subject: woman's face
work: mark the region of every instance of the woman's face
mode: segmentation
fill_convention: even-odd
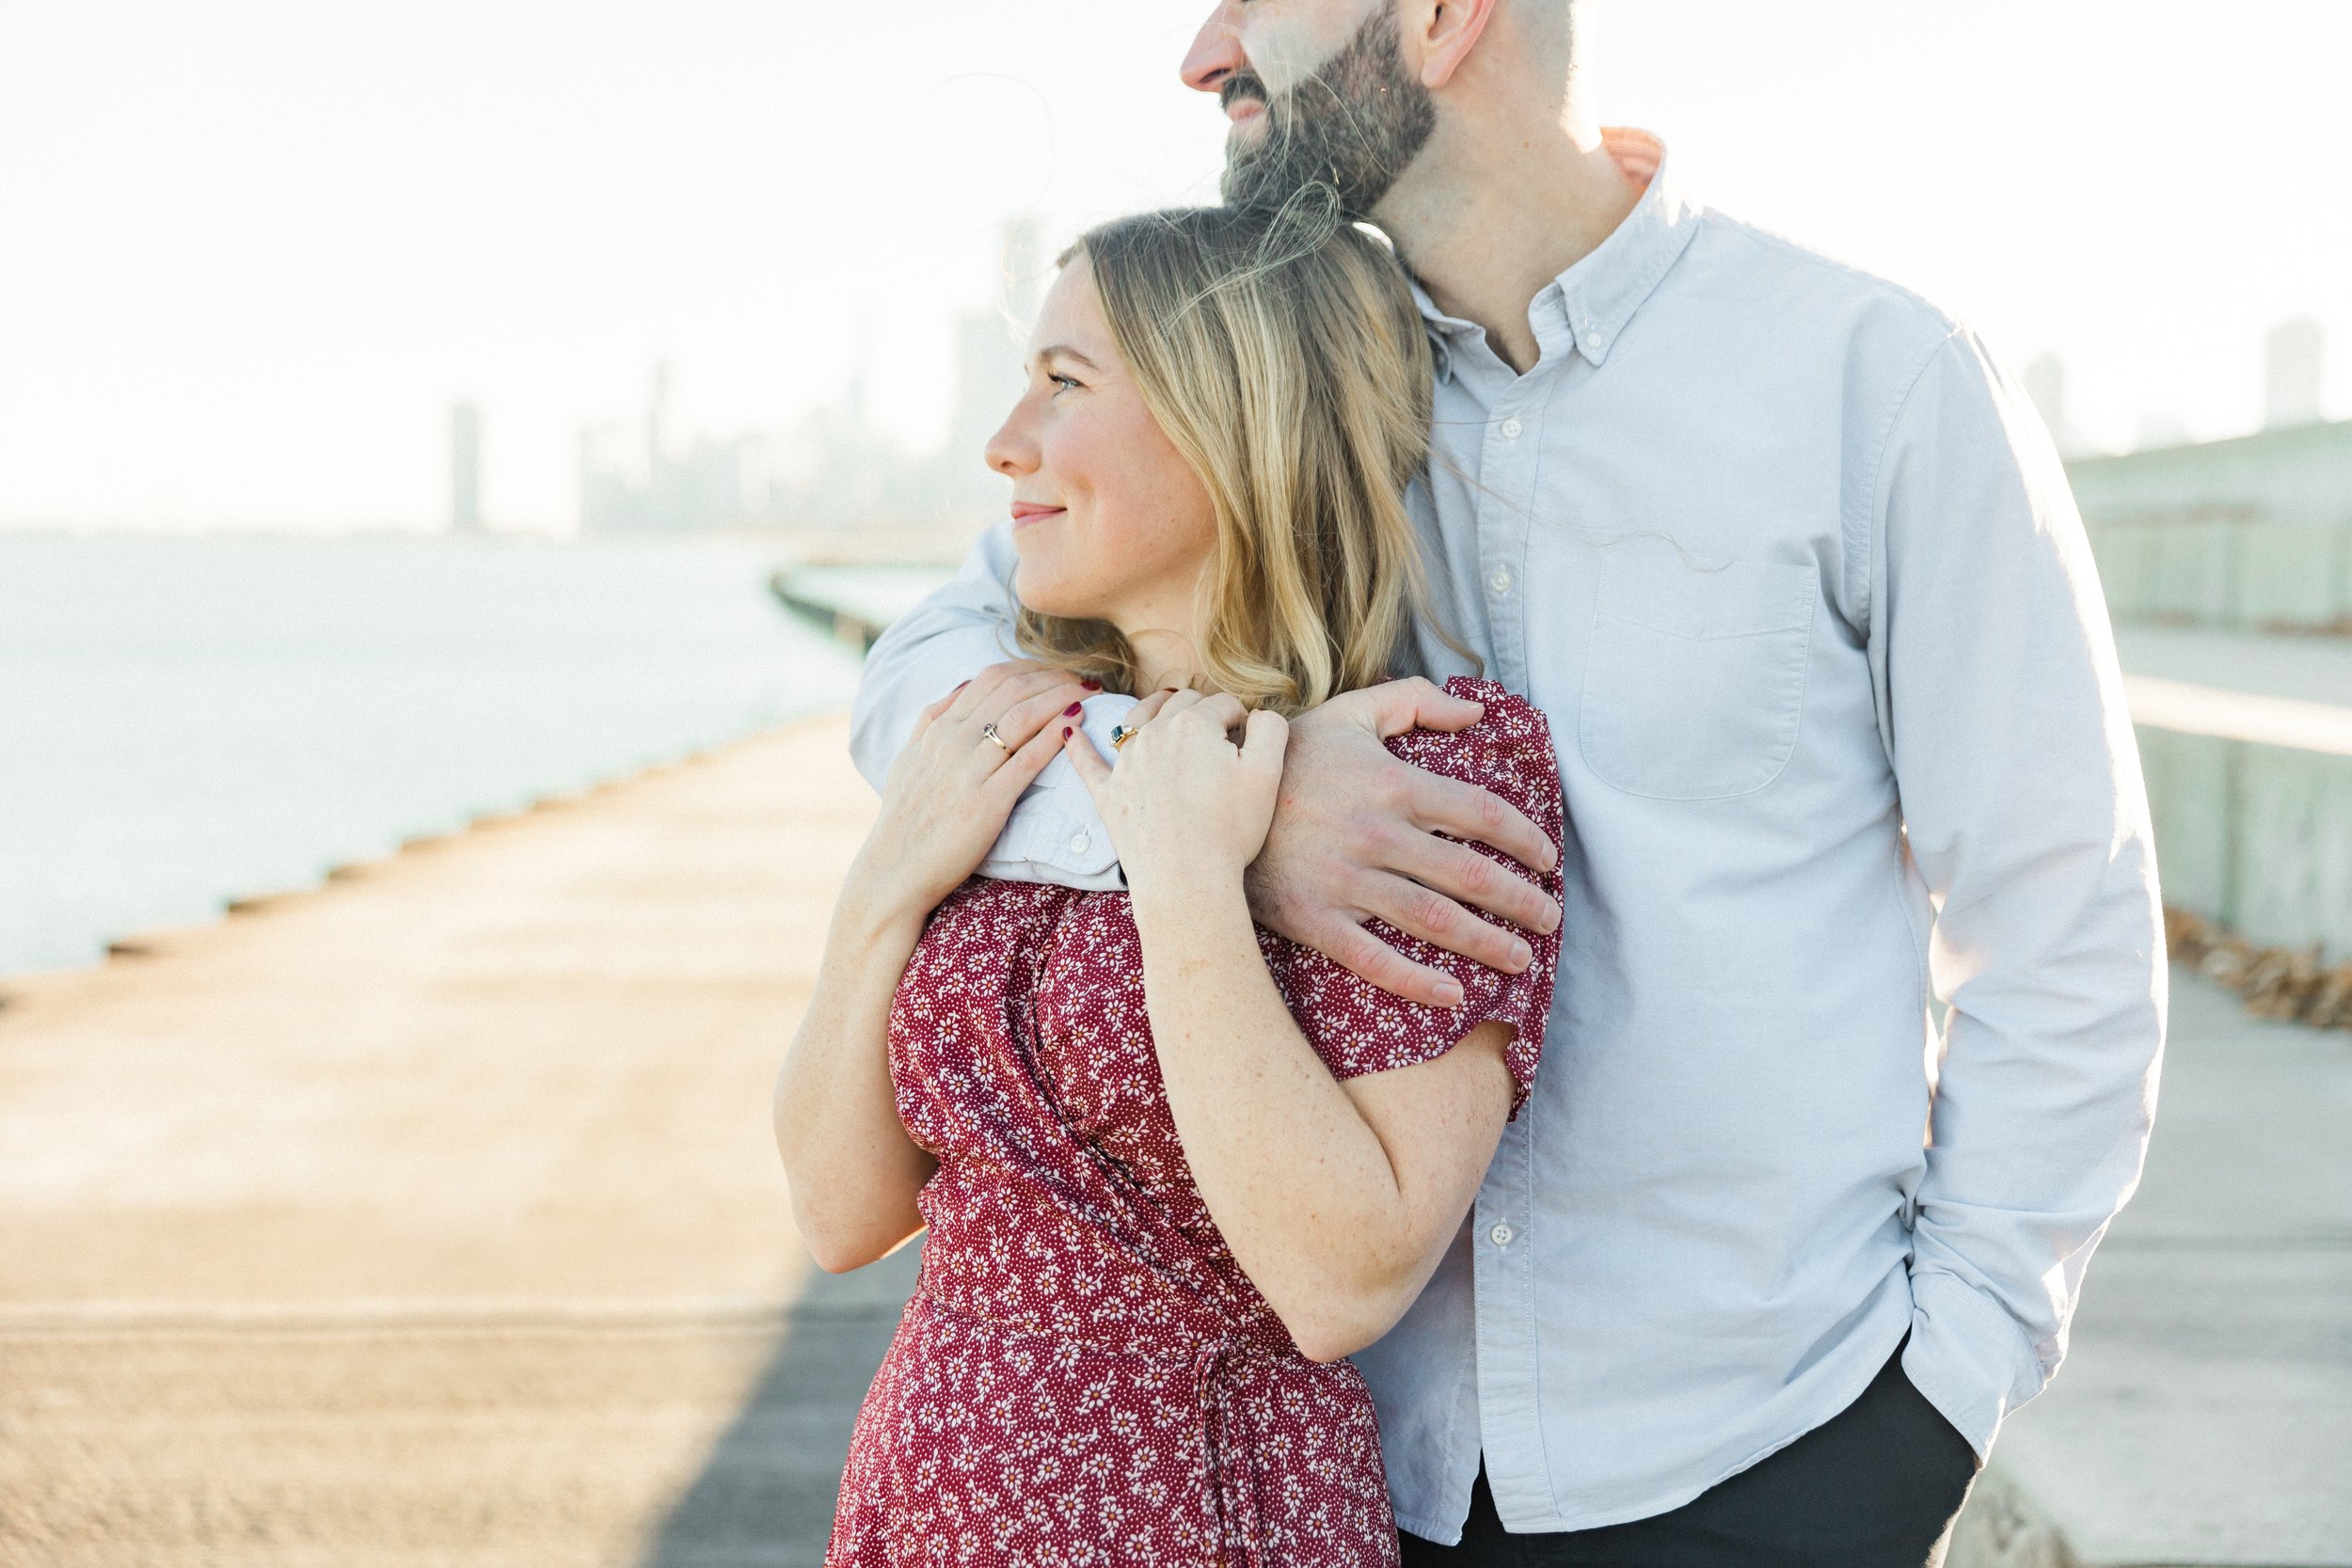
[[[1125,634],[1155,629],[1191,635],[1197,586],[1211,559],[1216,536],[1214,508],[1204,485],[1157,425],[1117,347],[1084,256],[1066,266],[1046,296],[1033,336],[1026,391],[987,447],[987,463],[1014,481],[1013,536],[1019,559],[1013,585],[1024,605],[1045,615],[1108,620]]]

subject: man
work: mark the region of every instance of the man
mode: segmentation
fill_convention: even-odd
[[[1359,1360],[1375,1390],[1406,1562],[1918,1564],[1933,1556],[2001,1420],[2052,1375],[2090,1252],[2137,1181],[2153,1110],[2165,1010],[2163,951],[2146,808],[2105,610],[2060,467],[2026,401],[1969,332],[1915,297],[1702,208],[1651,135],[1597,127],[1578,76],[1571,0],[1222,0],[1183,67],[1231,116],[1227,198],[1270,202],[1320,180],[1390,234],[1418,280],[1438,365],[1433,461],[1413,496],[1453,630],[1551,720],[1572,824],[1562,911],[1431,831],[1544,855],[1532,829],[1492,800],[1403,769],[1379,736],[1474,721],[1476,710],[1412,681],[1342,698],[1294,723],[1282,807],[1250,889],[1261,920],[1399,992],[1443,1005],[1445,990],[1359,928],[1372,915],[1503,968],[1526,963],[1524,943],[1463,905],[1565,933],[1550,1049],[1531,1107],[1508,1131],[1462,1237],[1407,1319]],[[923,704],[998,657],[1011,549],[1000,528],[954,583],[882,640],[859,694],[858,758],[879,780]],[[1115,887],[1108,842],[1075,781],[1047,776],[1009,826],[990,872]],[[1434,631],[1417,648],[1429,675],[1465,669]]]

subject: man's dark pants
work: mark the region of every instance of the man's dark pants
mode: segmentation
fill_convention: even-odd
[[[1650,1518],[1574,1532],[1506,1534],[1497,1515],[1483,1468],[1477,1479],[1463,1541],[1452,1548],[1403,1535],[1403,1568],[1921,1568],[1943,1539],[1976,1477],[1974,1449],[1915,1388],[1901,1370],[1899,1348],[1863,1395],[1832,1420],[1677,1509]]]

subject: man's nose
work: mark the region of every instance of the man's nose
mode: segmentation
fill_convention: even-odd
[[[1215,93],[1227,76],[1246,67],[1247,59],[1240,47],[1235,15],[1236,0],[1220,0],[1197,35],[1182,64],[1180,73],[1184,84],[1195,90]]]

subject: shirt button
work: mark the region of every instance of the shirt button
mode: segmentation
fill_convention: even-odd
[[[1501,433],[1505,438],[1515,440],[1521,436],[1523,429],[1522,421],[1515,417],[1504,420],[1501,426]]]
[[[1090,834],[1080,832],[1073,837],[1069,844],[1072,851],[1077,853],[1085,853],[1090,847]]]
[[[1506,566],[1498,566],[1488,578],[1491,591],[1498,595],[1507,594],[1512,585],[1512,578]]]
[[[1492,1227],[1489,1233],[1492,1243],[1499,1247],[1508,1246],[1515,1234],[1511,1227],[1505,1222],[1498,1221]]]

